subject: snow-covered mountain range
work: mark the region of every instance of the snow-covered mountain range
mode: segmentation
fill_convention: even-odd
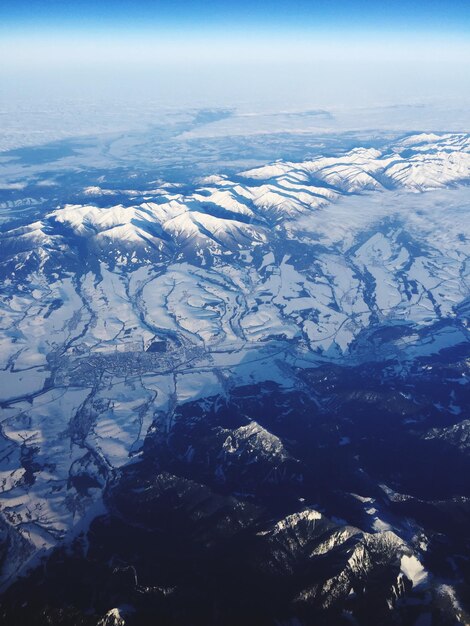
[[[419,134],[408,136],[381,149],[357,147],[341,154],[298,162],[279,161],[230,175],[212,175],[188,184],[161,182],[144,189],[132,189],[132,180],[123,181],[122,187],[86,186],[80,200],[7,220],[0,231],[0,272],[3,282],[0,325],[0,390],[2,413],[0,444],[0,532],[4,542],[2,580],[6,585],[48,550],[77,536],[104,509],[103,496],[113,476],[141,459],[149,433],[171,433],[182,406],[208,407],[209,398],[228,398],[243,386],[273,383],[280,390],[306,389],[302,373],[333,366],[359,368],[370,362],[403,377],[418,363],[427,368],[447,350],[465,350],[469,344],[468,314],[470,303],[469,134]],[[224,424],[216,438],[217,462],[206,462],[222,482],[239,480],[242,465],[258,464],[260,481],[268,474],[302,476],[304,460],[289,451],[290,436],[282,436],[247,414],[246,423]],[[325,528],[330,537],[314,554],[346,541],[355,545],[345,572],[354,568],[378,536],[356,533],[386,533],[402,560],[393,580],[394,598],[400,595],[397,575],[424,580],[415,529],[381,518],[380,504],[358,498],[363,510],[374,510],[369,526],[342,526],[338,519]],[[442,440],[461,448],[469,447],[460,423],[466,410],[454,397],[434,410],[455,420],[424,427],[420,441]],[[298,527],[324,518],[311,506],[259,531],[272,546],[270,567],[276,569],[277,553]],[[198,463],[197,444],[183,438],[179,463]],[[356,592],[345,574],[329,583],[341,596]],[[458,389],[468,390],[468,371],[459,371]],[[379,503],[390,497],[389,487],[380,487]],[[298,602],[305,602],[315,591],[304,589]],[[343,434],[338,445],[348,447],[351,435]],[[166,443],[155,444],[164,458]]]

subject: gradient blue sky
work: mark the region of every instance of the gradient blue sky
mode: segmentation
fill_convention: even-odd
[[[359,30],[441,32],[470,33],[470,0],[255,0],[226,1],[222,0],[17,0],[0,0],[0,22],[2,30],[11,34],[21,31],[56,28],[76,30],[87,29],[162,29],[199,31],[222,26],[236,29],[248,26],[262,30]]]
[[[468,101],[470,97],[470,0],[164,0],[0,0],[0,98],[26,100],[54,93],[74,97],[104,95],[109,98],[139,95],[142,99],[165,98],[172,106],[181,103],[236,106],[239,101],[289,107],[416,102],[433,98]]]
[[[140,63],[161,58],[175,62],[199,59],[203,62],[254,59],[258,60],[286,58],[297,59],[332,57],[368,59],[372,62],[389,58],[426,59],[436,63],[449,58],[460,64],[470,55],[470,0],[238,0],[229,2],[220,0],[0,0],[0,54],[6,65],[49,64],[70,62],[107,61],[111,64],[133,59]]]

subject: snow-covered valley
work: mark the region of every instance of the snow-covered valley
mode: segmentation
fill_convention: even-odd
[[[104,508],[103,495],[111,476],[140,459],[151,428],[171,429],[182,406],[216,397],[228,397],[240,387],[271,382],[288,391],[306,387],[298,372],[332,366],[359,367],[375,363],[399,376],[411,370],[417,360],[436,358],[444,350],[457,350],[469,345],[468,315],[470,299],[470,221],[466,218],[470,202],[470,136],[461,134],[406,136],[383,149],[357,148],[334,157],[321,157],[302,162],[279,161],[232,175],[213,175],[196,181],[193,186],[162,182],[146,189],[107,188],[105,184],[83,188],[83,201],[49,207],[31,221],[24,212],[4,223],[0,235],[0,270],[3,286],[0,307],[0,389],[1,409],[0,466],[0,532],[6,543],[2,580],[5,585],[44,552],[78,535]],[[239,459],[248,444],[273,459],[287,455],[280,440],[265,427],[250,422],[228,434],[223,454]],[[366,531],[397,532],[397,545],[409,540],[404,528],[397,529],[376,514]],[[405,557],[404,574],[417,564]],[[462,372],[459,386],[468,385],[468,373]],[[340,445],[349,444],[348,433]]]

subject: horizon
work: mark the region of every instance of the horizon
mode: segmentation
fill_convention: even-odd
[[[235,106],[247,111],[270,107],[291,110],[325,107],[389,106],[405,102],[445,106],[447,101],[458,102],[461,110],[466,110],[470,96],[470,3],[416,2],[373,3],[369,1],[309,2],[302,0],[288,4],[278,1],[242,2],[232,6],[221,2],[173,2],[127,1],[93,3],[87,0],[72,3],[6,0],[0,10],[0,99],[6,107],[34,99],[48,103],[57,100],[94,100],[125,101],[133,92],[142,100],[155,100],[172,107],[211,106]]]

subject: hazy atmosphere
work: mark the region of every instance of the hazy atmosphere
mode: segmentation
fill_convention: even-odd
[[[330,120],[294,121],[299,130],[322,130],[331,131],[369,128],[416,129],[423,123],[435,130],[464,130],[468,120],[470,89],[470,8],[467,2],[386,2],[354,1],[239,2],[233,5],[216,1],[206,2],[45,2],[23,0],[16,2],[3,1],[0,11],[0,65],[3,138],[3,148],[90,132],[105,132],[116,126],[131,129],[158,122],[161,110],[194,107],[230,107],[237,117],[237,127],[246,125],[247,132],[255,132],[257,124],[245,116],[284,112],[297,113],[322,108],[331,113]],[[259,121],[259,132],[287,130],[279,119]],[[41,121],[33,130],[29,125]]]

